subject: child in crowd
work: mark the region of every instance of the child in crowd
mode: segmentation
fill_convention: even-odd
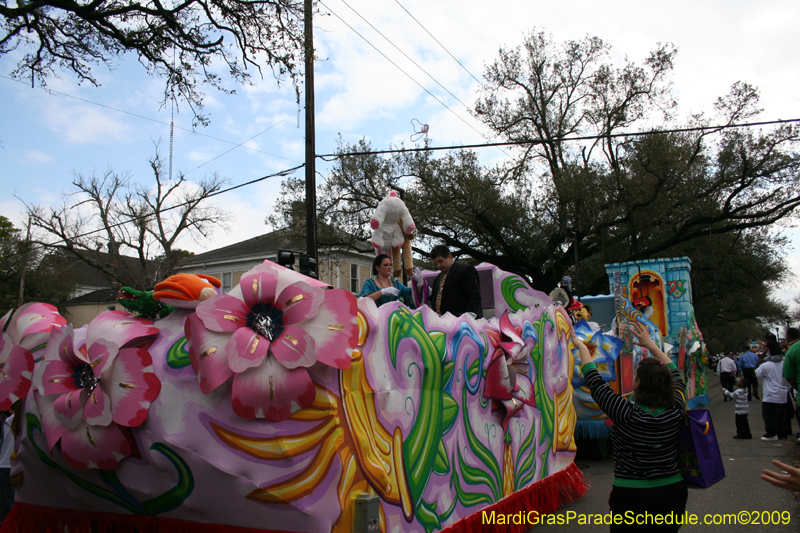
[[[743,377],[736,383],[738,389],[733,392],[730,392],[723,388],[722,391],[726,398],[734,399],[735,405],[735,420],[737,432],[733,439],[751,439],[752,437],[749,426],[748,417],[749,412],[748,395],[748,380]]]

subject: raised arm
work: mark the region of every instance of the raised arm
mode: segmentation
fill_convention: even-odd
[[[685,385],[680,372],[670,358],[661,350],[650,336],[648,328],[644,325],[637,322],[631,322],[633,332],[637,339],[632,343],[648,350],[651,355],[665,365],[671,370],[674,382],[675,382],[674,397],[679,406],[685,407]]]
[[[591,392],[591,396],[605,414],[615,422],[622,420],[628,417],[632,411],[632,407],[630,403],[622,397],[614,392],[603,380],[596,368],[591,356],[589,350],[573,330],[571,339],[573,344],[578,349],[581,362],[582,371],[587,384]]]
[[[638,322],[629,323],[632,327],[634,335],[638,339],[632,343],[648,350],[649,353],[664,364],[669,364],[673,362],[657,345],[650,335],[648,328],[644,325]]]

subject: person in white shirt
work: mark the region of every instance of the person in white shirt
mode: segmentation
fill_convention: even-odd
[[[10,481],[10,460],[14,445],[14,437],[10,426],[13,422],[14,416],[13,412],[5,411],[0,414],[0,420],[2,420],[2,424],[0,451],[0,523],[4,520],[10,511],[14,504],[14,489]]]
[[[720,376],[720,381],[722,388],[732,393],[733,391],[737,369],[737,365],[733,358],[732,353],[729,353],[718,362],[718,372]],[[728,401],[728,397],[724,397],[722,401]]]
[[[786,438],[791,432],[791,420],[787,414],[787,407],[790,387],[787,381],[782,377],[783,367],[783,357],[778,355],[762,355],[760,363],[755,372],[757,377],[763,379],[762,412],[766,433],[760,440],[767,441],[773,441]]]

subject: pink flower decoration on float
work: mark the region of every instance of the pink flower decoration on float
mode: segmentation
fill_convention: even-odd
[[[529,375],[529,365],[528,358],[530,351],[530,346],[521,338],[522,328],[512,326],[507,310],[500,318],[500,330],[486,329],[493,351],[488,362],[483,393],[484,397],[494,400],[505,408],[505,414],[501,427],[506,431],[509,420],[520,412],[526,404],[535,408],[534,386]]]
[[[230,294],[219,294],[198,305],[196,314],[187,319],[185,331],[190,344],[190,359],[204,393],[208,394],[233,376],[232,391],[232,409],[243,418],[264,418],[271,421],[286,420],[293,412],[311,405],[317,395],[307,368],[318,362],[339,369],[348,368],[358,339],[357,306],[355,297],[347,291],[340,289],[325,290],[308,282],[304,276],[266,261],[241,277],[239,289]]]
[[[62,454],[67,462],[76,469],[98,468],[107,470],[116,468],[120,460],[132,454],[132,446],[120,427],[138,427],[146,420],[150,404],[158,397],[162,384],[153,371],[152,359],[147,347],[159,333],[149,320],[131,316],[122,310],[100,314],[86,328],[85,343],[76,344],[76,337],[82,337],[69,325],[54,330],[49,339],[42,364],[35,370],[34,381],[38,391],[36,397],[48,445],[51,450],[60,441]]]
[[[67,323],[52,304],[30,303],[22,306],[13,314],[10,310],[0,321],[0,331],[4,330],[0,336],[0,410],[8,410],[17,400],[27,397],[31,387],[31,379],[34,368],[34,358],[31,352],[45,342],[53,328]]]

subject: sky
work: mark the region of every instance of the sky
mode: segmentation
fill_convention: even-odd
[[[499,48],[519,46],[527,32],[545,30],[559,43],[595,34],[612,46],[614,63],[621,65],[625,57],[640,63],[658,43],[672,43],[678,50],[671,82],[679,105],[678,122],[695,112],[711,113],[714,101],[740,79],[759,88],[764,120],[800,118],[800,72],[797,55],[800,50],[800,2],[785,0],[742,1],[604,2],[576,0],[567,4],[529,0],[443,2],[439,0],[325,0],[315,21],[316,153],[334,153],[339,135],[348,143],[367,138],[376,150],[401,143],[412,146],[413,121],[430,126],[428,136],[433,146],[453,146],[497,140],[466,111],[476,102],[484,69],[496,59]],[[66,71],[48,81],[47,90],[9,79],[20,51],[0,57],[0,212],[20,228],[25,226],[25,204],[51,205],[60,202],[76,174],[87,176],[112,169],[147,187],[154,183],[148,163],[158,145],[163,157],[168,158],[171,108],[162,106],[163,80],[149,77],[134,56],[125,56],[110,70],[100,65],[94,71],[102,86],[82,85]],[[238,87],[232,96],[207,88],[205,102],[211,125],[192,130],[192,114],[184,104],[175,116],[174,168],[196,181],[214,172],[236,185],[295,166],[304,160],[304,120],[291,84],[279,85],[268,74],[251,85]],[[178,246],[199,253],[268,232],[264,219],[273,210],[281,182],[274,178],[217,197],[214,204],[233,215],[228,231],[218,230],[205,240],[183,239]],[[796,276],[776,293],[786,301],[800,292],[800,277]],[[504,156],[496,147],[480,150],[481,159],[488,164]],[[792,271],[800,274],[800,248],[786,250]],[[800,244],[800,232],[788,226],[780,229]],[[318,162],[317,170],[324,176],[330,166]]]

